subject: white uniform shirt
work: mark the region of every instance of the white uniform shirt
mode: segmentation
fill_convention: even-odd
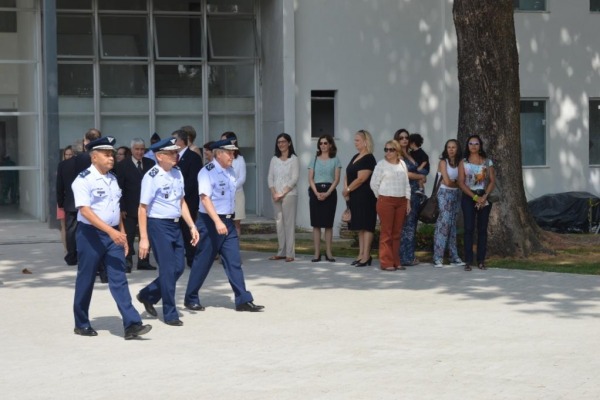
[[[240,154],[236,159],[235,157],[232,164],[233,170],[234,168],[237,184],[237,191],[243,190],[243,186],[246,180],[246,165],[244,157]]]
[[[116,176],[112,172],[102,175],[93,164],[90,167],[80,173],[72,185],[76,208],[87,206],[103,221],[110,226],[115,226],[119,225],[120,219],[120,206],[119,204],[122,193],[118,185]],[[78,211],[77,221],[90,225],[92,224]]]
[[[184,196],[184,184],[183,177],[180,170],[176,167],[167,172],[158,165],[156,165],[144,175],[141,185],[140,203],[147,205],[147,216],[150,218],[173,219],[181,217],[181,200]]]
[[[384,159],[382,159],[377,164],[373,172],[370,183],[371,188],[377,198],[380,195],[395,197],[405,197],[410,200],[411,196],[411,193],[406,164],[402,160],[397,164],[390,163]]]
[[[210,198],[217,214],[233,214],[235,210],[235,194],[237,186],[235,172],[232,167],[225,169],[220,165],[218,161],[214,160],[201,169],[198,178],[199,196],[205,195]],[[200,200],[199,211],[206,214],[206,210]]]

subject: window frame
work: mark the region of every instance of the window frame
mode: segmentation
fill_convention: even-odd
[[[544,102],[544,124],[543,122],[544,130],[544,144],[543,154],[544,160],[543,164],[537,164],[525,165],[523,155],[524,154],[523,139],[523,128],[520,123],[520,130],[519,134],[521,145],[521,160],[522,168],[544,168],[548,167],[548,148],[549,144],[548,135],[548,103],[549,99],[545,97],[520,97],[520,111],[519,115],[520,119],[522,114],[521,109],[523,102]]]
[[[588,163],[590,167],[596,167],[594,168],[600,167],[600,156],[595,164],[591,159],[591,153],[590,155],[592,145],[591,140],[592,142],[592,128],[591,124],[592,120],[592,102],[596,103],[596,111],[599,115],[599,121],[597,129],[597,137],[598,141],[597,145],[600,145],[600,97],[588,97],[588,139],[590,144],[588,154]]]
[[[518,7],[520,6],[515,6],[515,1],[520,1],[518,0],[513,0],[513,10],[514,12],[523,13],[549,13],[549,0],[542,0],[540,1],[544,1],[544,8],[543,10],[529,9],[522,9]]]
[[[311,139],[318,139],[322,134],[314,131],[315,124],[313,118],[314,115],[313,110],[313,106],[314,102],[331,102],[332,109],[332,113],[331,117],[332,127],[331,132],[325,133],[330,135],[334,138],[336,137],[335,133],[336,129],[337,99],[337,90],[325,89],[320,89],[314,90],[314,89],[310,91],[311,117]]]

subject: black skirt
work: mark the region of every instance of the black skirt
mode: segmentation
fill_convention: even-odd
[[[309,188],[309,196],[310,216],[311,226],[321,228],[331,228],[333,227],[337,203],[337,190],[335,190],[323,201],[318,200],[311,188]],[[321,193],[327,192],[331,187],[331,183],[315,183],[318,192]]]

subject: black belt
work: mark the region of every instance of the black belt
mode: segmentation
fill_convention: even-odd
[[[152,219],[166,221],[171,222],[178,223],[180,219],[179,217],[175,218],[159,218],[149,217],[149,219]]]
[[[235,218],[235,213],[231,213],[233,214],[218,214],[218,216],[222,219],[231,219]]]

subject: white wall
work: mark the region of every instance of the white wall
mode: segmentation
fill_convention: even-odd
[[[515,13],[515,25],[520,57],[520,71],[521,97],[537,97],[547,99],[547,114],[546,151],[547,167],[523,168],[527,198],[536,198],[543,194],[567,191],[588,191],[597,195],[600,191],[600,167],[589,167],[588,101],[590,97],[600,98],[600,43],[599,38],[600,14],[589,13],[589,0],[548,1],[548,13]]]
[[[457,136],[458,96],[456,37],[452,14],[453,0],[366,0],[361,2],[340,0],[304,0],[295,2],[295,45],[296,119],[295,146],[302,162],[298,216],[308,216],[307,175],[306,168],[316,149],[316,141],[310,136],[310,90],[337,90],[335,139],[344,169],[355,150],[352,143],[354,131],[363,128],[369,130],[375,138],[375,157],[380,160],[383,143],[400,127],[420,133],[425,137],[424,149],[429,153],[433,171],[446,140]],[[520,57],[521,98],[547,98],[547,166],[523,168],[526,196],[530,199],[549,193],[577,190],[598,194],[600,190],[600,166],[589,167],[588,98],[600,98],[600,43],[598,39],[600,13],[590,14],[588,0],[562,1],[548,1],[548,13],[515,13],[515,24]],[[345,207],[340,198],[336,221]],[[298,218],[301,226],[308,227],[308,218]]]
[[[451,66],[446,65],[445,53],[456,48],[452,25],[447,33],[447,18],[451,16],[451,4],[446,0],[374,0],[361,2],[341,0],[304,0],[296,3],[295,19],[296,31],[296,120],[295,147],[301,160],[298,216],[308,216],[307,167],[316,150],[316,139],[311,139],[310,124],[310,90],[337,90],[336,107],[337,115],[335,136],[339,157],[345,169],[352,155],[356,153],[353,143],[354,133],[360,129],[367,129],[373,134],[375,145],[375,158],[383,158],[382,146],[401,127],[413,132],[420,132],[425,138],[424,148],[433,160],[437,159],[445,141],[456,134],[458,103],[455,58]],[[340,195],[336,221],[345,207]],[[308,218],[297,218],[301,226],[308,227]],[[432,168],[438,167],[434,160]]]

